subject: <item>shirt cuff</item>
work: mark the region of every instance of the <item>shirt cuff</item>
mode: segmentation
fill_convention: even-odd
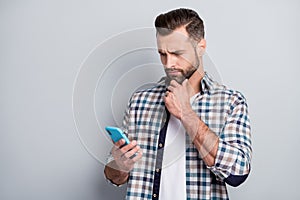
[[[236,161],[238,154],[237,149],[236,151],[234,147],[228,146],[228,144],[226,142],[221,139],[219,139],[219,142],[217,154],[215,160],[215,164],[212,166],[207,166],[207,168],[211,170],[216,176],[217,180],[221,180],[222,181],[230,175],[232,167]]]

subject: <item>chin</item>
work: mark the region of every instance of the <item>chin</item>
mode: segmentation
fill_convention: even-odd
[[[172,81],[170,80],[175,80],[177,83],[182,84],[182,82],[187,78],[183,77],[169,77],[168,75],[167,80],[167,85],[170,85],[168,84]]]
[[[180,84],[182,84],[182,82],[186,79],[182,77],[179,78],[175,78],[174,80]]]

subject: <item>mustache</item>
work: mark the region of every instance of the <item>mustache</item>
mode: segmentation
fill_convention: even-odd
[[[165,70],[166,73],[171,72],[179,72],[183,73],[183,70],[181,69],[168,68],[166,69]]]

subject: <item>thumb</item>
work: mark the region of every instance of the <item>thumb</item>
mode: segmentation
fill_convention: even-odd
[[[182,82],[182,86],[186,88],[189,88],[190,87],[190,83],[188,79],[186,79]]]
[[[183,87],[190,93],[190,92],[194,92],[194,90],[189,80],[187,79],[185,79],[182,84]]]
[[[182,83],[183,86],[188,84],[188,79],[185,79]]]

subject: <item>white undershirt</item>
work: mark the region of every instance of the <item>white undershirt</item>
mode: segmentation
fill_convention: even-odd
[[[186,200],[186,133],[181,121],[172,115],[170,117],[167,129],[163,159],[162,167],[162,171],[160,185],[159,199],[164,200]],[[192,106],[197,94],[190,98],[190,102],[191,106]]]
[[[185,130],[181,122],[177,118],[170,114],[170,117],[167,129],[165,144],[163,159],[162,167],[162,171],[160,185],[159,199],[164,200],[172,200],[176,199],[181,200],[186,199],[186,169],[185,150],[186,152],[185,145]]]

